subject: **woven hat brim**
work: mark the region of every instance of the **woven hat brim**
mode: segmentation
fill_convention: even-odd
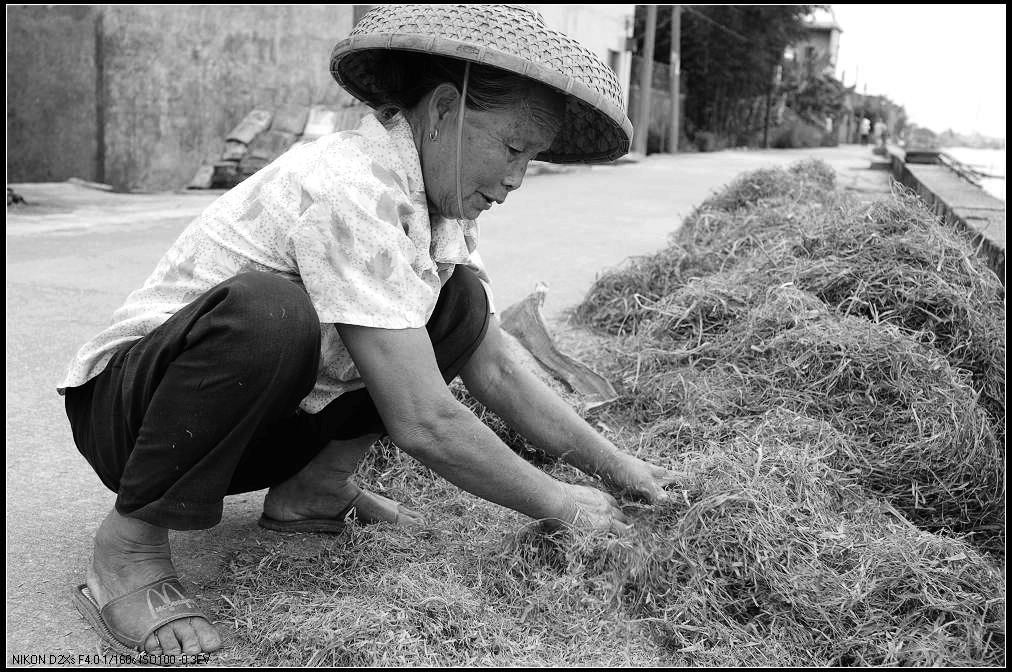
[[[335,80],[353,96],[374,107],[391,102],[385,92],[368,86],[369,79],[357,75],[362,72],[367,72],[379,53],[386,51],[417,52],[460,59],[495,67],[532,79],[565,95],[567,102],[561,129],[550,149],[535,158],[554,163],[592,163],[612,161],[628,153],[632,135],[632,125],[622,109],[611,100],[583,83],[547,67],[498,50],[437,36],[370,34],[352,36],[338,43],[332,53],[330,69]]]

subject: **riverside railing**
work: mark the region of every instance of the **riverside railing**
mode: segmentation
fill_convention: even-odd
[[[950,154],[943,152],[938,152],[938,162],[946,166],[958,175],[978,187],[982,187],[981,181],[986,178],[999,179],[1005,179],[1004,175],[996,175],[987,173],[981,170],[977,167],[958,160]]]

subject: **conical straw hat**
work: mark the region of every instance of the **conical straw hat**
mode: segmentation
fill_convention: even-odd
[[[374,107],[393,102],[397,98],[384,88],[383,68],[390,68],[390,52],[418,52],[460,59],[493,66],[530,78],[566,94],[567,104],[562,127],[551,148],[536,158],[555,163],[585,163],[610,161],[628,153],[633,128],[624,111],[620,86],[616,74],[593,53],[565,34],[547,27],[539,14],[530,9],[515,5],[378,5],[360,20],[349,37],[338,43],[333,50],[330,69],[337,82],[357,98]]]

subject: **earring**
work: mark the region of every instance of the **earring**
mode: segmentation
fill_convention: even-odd
[[[429,132],[428,136],[430,140],[434,142],[437,141],[438,135],[438,128],[435,128]]]

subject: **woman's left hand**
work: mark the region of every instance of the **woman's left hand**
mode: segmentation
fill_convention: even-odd
[[[600,475],[605,482],[623,492],[640,498],[651,504],[659,503],[668,500],[668,495],[663,488],[685,478],[684,474],[651,464],[622,452],[611,466],[600,471]]]

